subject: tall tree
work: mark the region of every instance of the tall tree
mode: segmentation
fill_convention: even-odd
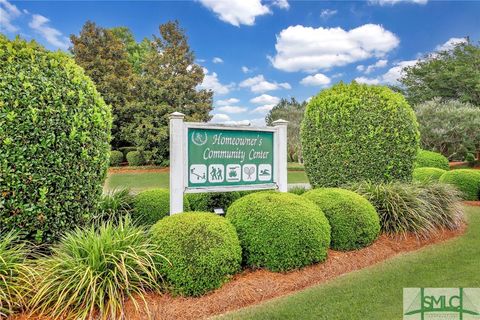
[[[133,34],[129,28],[125,27],[115,27],[110,29],[117,38],[121,40],[124,45],[128,55],[128,58],[127,58],[133,69],[137,74],[141,74],[142,66],[147,55],[150,50],[152,50],[152,47],[148,38],[144,38],[141,42],[136,42]]]
[[[281,119],[289,121],[287,129],[288,140],[287,145],[289,161],[294,161],[303,162],[300,134],[300,126],[305,112],[306,102],[299,103],[295,98],[291,98],[291,100],[283,99],[275,106],[270,111],[266,116],[265,120],[268,125],[270,125],[276,120]]]
[[[87,21],[83,27],[79,35],[71,35],[70,38],[73,44],[71,51],[77,64],[83,67],[86,73],[94,82],[98,90],[102,95],[106,103],[112,106],[114,119],[112,129],[112,145],[118,146],[124,143],[121,133],[122,127],[124,126],[125,118],[129,113],[127,105],[133,98],[132,92],[135,82],[135,77],[131,65],[128,60],[128,55],[125,46],[120,39],[116,37],[112,31],[99,27],[94,22]]]
[[[467,38],[467,41],[458,44],[451,50],[440,51],[424,58],[414,65],[404,69],[404,74],[400,81],[404,88],[404,92],[408,101],[413,105],[427,101],[437,97],[446,100],[454,99],[480,106],[480,46],[472,44]]]

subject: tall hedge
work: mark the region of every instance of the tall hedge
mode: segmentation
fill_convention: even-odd
[[[395,180],[411,180],[415,156],[418,149],[419,139],[418,125],[413,111],[402,95],[382,86],[370,86],[353,82],[349,84],[340,83],[329,89],[321,91],[316,97],[312,98],[307,106],[301,129],[302,143],[306,173],[313,187],[339,186],[346,183],[367,180],[375,182],[383,182]]]
[[[4,36],[0,35],[0,193],[2,197],[0,203],[0,234],[11,229],[18,231],[21,237],[39,242],[51,242],[58,238],[61,233],[81,223],[84,217],[94,210],[102,191],[102,187],[109,161],[111,118],[110,107],[105,104],[92,82],[67,54],[59,52],[49,52],[37,44],[18,39],[10,41]]]

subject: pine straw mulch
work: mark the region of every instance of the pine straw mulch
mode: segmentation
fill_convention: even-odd
[[[463,224],[458,230],[440,230],[434,237],[427,239],[420,239],[412,235],[407,235],[403,237],[390,237],[382,234],[378,240],[369,247],[354,251],[344,252],[329,250],[327,261],[286,273],[275,273],[264,270],[254,270],[248,269],[237,275],[222,287],[209,294],[196,298],[174,297],[168,294],[161,295],[152,293],[146,297],[150,318],[142,303],[139,299],[140,310],[136,310],[132,302],[127,302],[125,309],[125,319],[132,320],[139,320],[150,319],[154,320],[167,319],[203,319],[259,303],[328,281],[341,275],[370,266],[402,253],[417,250],[423,247],[450,239],[464,233],[467,225]],[[16,320],[50,320],[44,317],[40,318],[30,317],[24,314],[12,318]]]

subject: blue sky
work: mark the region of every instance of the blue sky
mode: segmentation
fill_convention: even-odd
[[[424,55],[440,48],[446,48],[468,36],[476,43],[480,38],[480,1],[386,0],[358,1],[303,1],[281,0],[270,1],[252,0],[145,1],[14,1],[0,0],[0,31],[11,38],[18,34],[27,39],[34,39],[53,50],[58,49],[66,50],[70,44],[68,38],[69,34],[78,34],[85,21],[91,20],[104,27],[128,26],[138,40],[158,33],[158,25],[169,20],[177,19],[186,32],[199,64],[206,69],[206,77],[201,87],[214,89],[214,121],[234,123],[247,120],[255,124],[262,124],[266,112],[281,98],[294,97],[302,101],[341,80],[348,82],[354,79],[360,82],[376,84],[395,84],[402,67],[413,64]]]

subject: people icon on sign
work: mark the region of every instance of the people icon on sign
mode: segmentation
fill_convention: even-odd
[[[214,164],[209,166],[209,182],[223,182],[224,180],[224,169],[223,165]]]

